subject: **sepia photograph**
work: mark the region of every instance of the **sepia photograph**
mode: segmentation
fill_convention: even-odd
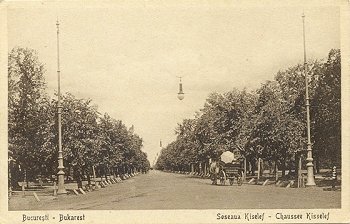
[[[349,121],[346,117],[349,101],[349,32],[344,29],[349,23],[349,1],[327,1],[317,4],[313,1],[279,2],[270,0],[261,2],[223,1],[197,1],[0,1],[1,99],[1,177],[5,182],[1,189],[1,223],[268,223],[294,222],[349,223],[349,144]]]

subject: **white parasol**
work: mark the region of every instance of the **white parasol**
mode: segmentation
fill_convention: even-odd
[[[231,151],[226,151],[222,153],[220,158],[222,162],[227,163],[231,163],[235,158],[234,153],[230,152]]]

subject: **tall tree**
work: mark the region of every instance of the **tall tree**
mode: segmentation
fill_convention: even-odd
[[[327,60],[323,66],[323,71],[319,79],[319,84],[315,91],[315,98],[313,102],[316,107],[313,110],[315,120],[314,125],[314,136],[315,142],[314,146],[316,167],[318,169],[323,166],[325,168],[329,168],[334,165],[341,166],[341,57],[340,50],[332,49],[329,53]]]
[[[27,179],[32,179],[34,174],[39,172],[41,167],[40,168],[37,155],[40,154],[40,151],[44,142],[40,133],[44,128],[46,126],[45,121],[41,116],[41,102],[45,96],[45,87],[44,72],[45,72],[43,64],[39,62],[37,54],[34,50],[26,48],[14,48],[10,53],[8,59],[9,105],[8,104],[9,116],[9,140],[10,150],[12,150],[14,158],[21,167],[21,170],[26,172]]]

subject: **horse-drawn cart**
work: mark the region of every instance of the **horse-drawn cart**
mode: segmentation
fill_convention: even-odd
[[[241,167],[240,162],[232,162],[234,163],[230,163],[220,164],[221,168],[218,177],[222,185],[225,185],[227,179],[229,181],[230,185],[233,185],[235,178],[237,181],[237,183],[239,186],[243,184],[242,183],[243,170]]]
[[[212,184],[217,184],[217,180],[219,180],[221,185],[225,185],[227,180],[229,181],[230,185],[234,185],[233,184],[236,179],[238,186],[242,185],[243,181],[242,179],[244,170],[242,167],[242,164],[240,160],[234,158],[234,154],[232,152],[226,151],[222,155],[221,154],[220,161],[213,161],[210,168]]]

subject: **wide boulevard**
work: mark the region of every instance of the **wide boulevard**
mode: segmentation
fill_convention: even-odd
[[[105,188],[90,192],[85,195],[62,195],[57,198],[42,198],[41,202],[36,202],[32,196],[26,196],[25,199],[18,196],[19,200],[10,199],[9,206],[9,210],[103,210],[112,210],[125,209],[129,210],[166,209],[250,209],[262,208],[266,209],[283,208],[340,208],[340,203],[341,191],[324,191],[322,187],[308,188],[284,188],[271,185],[267,186],[244,184],[242,186],[234,185],[219,186],[212,185],[210,180],[182,174],[169,173],[151,170],[148,174],[140,174],[134,177],[115,184],[112,184]]]

